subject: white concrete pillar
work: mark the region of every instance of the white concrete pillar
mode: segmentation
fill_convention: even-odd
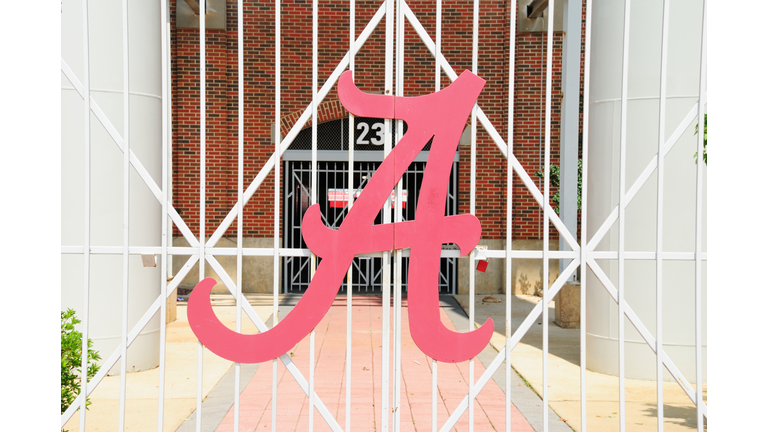
[[[595,0],[592,38],[589,150],[588,239],[592,236],[619,202],[619,142],[620,134],[622,58],[624,2]],[[629,189],[657,152],[662,22],[662,1],[632,1],[630,26],[626,174],[626,184]],[[697,0],[671,2],[665,136],[669,137],[698,99],[698,90],[702,2]],[[695,151],[694,120],[665,158],[663,248],[664,252],[693,252],[695,243]],[[694,261],[665,261],[663,269],[663,335],[664,349],[689,381],[695,382]],[[592,273],[587,273],[587,366],[590,370],[618,375],[618,307]],[[656,251],[656,172],[650,178],[626,209],[626,251]],[[626,260],[625,295],[628,303],[653,335],[656,331],[656,290],[655,261]],[[655,355],[627,319],[625,323],[626,378],[655,379]],[[596,250],[618,250],[618,223],[615,224]],[[617,260],[600,260],[600,264],[616,286],[618,278]],[[703,287],[704,359],[704,376],[706,380],[706,278]],[[706,175],[705,171],[703,246],[706,252]]]
[[[129,1],[129,13],[131,148],[157,184],[161,186],[161,97],[160,8],[156,0]],[[92,112],[91,116],[90,211],[91,246],[123,246],[123,153]],[[123,129],[123,102],[122,19],[120,2],[91,1],[89,7],[91,96],[121,136]],[[63,72],[61,81],[62,127],[62,174],[61,185],[62,207],[62,246],[82,246],[84,241],[84,129],[83,100]],[[121,339],[123,272],[121,255],[92,255],[90,276],[89,335],[104,361],[119,346]],[[135,171],[131,168],[130,189],[130,246],[161,246],[161,206]],[[156,268],[142,267],[141,256],[130,256],[129,263],[128,331],[134,326],[160,293],[161,281],[159,262]],[[78,0],[64,0],[62,4],[61,33],[61,55],[79,81],[83,81],[82,2]],[[61,308],[75,308],[79,317],[83,317],[83,256],[79,254],[62,254]],[[156,315],[128,350],[128,371],[146,370],[158,366],[159,332],[159,314]],[[119,373],[119,361],[110,373]]]

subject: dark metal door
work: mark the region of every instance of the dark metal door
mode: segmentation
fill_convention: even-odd
[[[311,161],[285,161],[286,178],[285,183],[283,242],[285,248],[306,248],[301,231],[301,225],[303,214],[309,206],[311,194],[310,187]],[[348,161],[318,161],[318,201],[324,223],[331,228],[338,228],[346,216],[348,209]],[[355,293],[382,293],[382,258],[361,256],[354,259],[352,265],[352,285]],[[300,293],[307,289],[310,281],[310,257],[283,257],[283,293]],[[413,220],[426,162],[413,162],[403,177],[403,206],[400,210],[403,215],[403,220]],[[456,258],[442,258],[439,282],[440,293],[451,294],[456,293],[457,267]],[[354,162],[354,179],[355,195],[363,189],[381,162]],[[453,215],[457,213],[456,191],[457,187],[457,163],[453,164],[446,205],[446,215]],[[404,270],[402,286],[403,292],[407,292],[408,257],[403,257]],[[383,209],[374,223],[381,223],[383,216]],[[347,284],[342,284],[341,291],[345,292]],[[394,217],[394,203],[392,211]]]

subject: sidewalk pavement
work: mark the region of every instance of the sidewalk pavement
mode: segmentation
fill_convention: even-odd
[[[350,419],[353,430],[368,431],[382,430],[381,407],[381,320],[382,308],[380,296],[354,296],[352,312],[353,343],[351,405]],[[345,422],[345,390],[346,297],[338,297],[316,329],[316,393],[342,430]],[[401,386],[400,431],[432,430],[432,362],[413,343],[408,330],[407,300],[403,300],[402,314],[402,382]],[[272,365],[263,363],[241,395],[239,430],[271,430]],[[278,362],[277,431],[308,431],[308,398],[283,366]],[[468,362],[455,364],[439,364],[438,369],[438,395],[437,424],[441,426],[468,392]],[[504,393],[496,382],[491,381],[477,394],[474,406],[474,431],[492,431],[504,427]],[[202,406],[204,417],[213,420],[202,424],[202,431],[234,431],[233,385],[224,385],[219,399],[228,401],[228,405],[215,402],[207,406],[210,396]],[[441,302],[441,317],[446,327],[468,329],[469,322],[452,297],[444,297]],[[308,370],[309,338],[305,338],[290,351],[292,360],[301,371]],[[523,394],[528,410],[541,413],[541,401],[515,376],[515,390]],[[475,381],[497,354],[488,346],[485,352],[475,360]],[[520,412],[513,404],[511,426],[514,431],[534,431]],[[315,430],[332,430],[316,410],[313,423]],[[453,430],[468,430],[469,415],[465,410]],[[195,431],[194,412],[178,431],[182,432]],[[280,313],[283,317],[296,302],[296,297],[284,299]],[[559,428],[552,428],[553,432],[570,430],[560,422]],[[494,378],[505,384],[502,370]],[[228,409],[223,412],[218,408],[226,405]],[[558,421],[552,411],[552,422]],[[391,376],[391,362],[387,370]]]
[[[549,345],[548,366],[549,373],[548,392],[549,406],[575,430],[581,432],[580,403],[580,382],[579,329],[564,329],[555,324],[554,301],[549,304],[548,318]],[[591,432],[619,431],[619,381],[617,377],[587,370],[587,430]],[[626,430],[645,432],[657,431],[656,401],[657,381],[625,379]],[[512,365],[540,396],[543,392],[542,341],[541,316],[512,351]],[[696,407],[676,382],[663,382],[664,410],[664,431],[669,432],[696,431]],[[490,344],[497,350],[503,350],[504,343],[506,297],[502,295],[492,295],[501,301],[494,304],[483,302],[483,295],[475,297],[475,316],[476,326],[480,325],[490,316],[495,322],[495,331]],[[511,329],[513,333],[541,298],[535,296],[517,295],[512,297],[512,316]],[[469,295],[456,295],[457,299],[466,312],[469,307]],[[704,400],[706,404],[707,396],[705,384],[704,389]]]
[[[352,430],[381,430],[380,380],[381,358],[381,296],[353,296]],[[176,321],[168,325],[163,431],[195,430],[198,344],[186,321],[186,306],[179,305]],[[559,328],[553,321],[549,323],[549,431],[580,430],[579,407],[579,331]],[[316,392],[339,424],[344,428],[345,390],[346,298],[340,295],[316,331]],[[525,381],[512,374],[513,431],[540,431],[542,422],[541,393],[541,325],[534,325],[513,351],[512,364]],[[402,311],[402,357],[401,430],[431,430],[431,361],[413,345],[408,329],[408,314],[405,306]],[[203,430],[233,431],[234,365],[203,349]],[[271,430],[271,410],[272,364],[241,365],[240,430]],[[159,368],[127,375],[126,430],[157,430]],[[618,431],[618,378],[588,371],[588,431]],[[308,399],[282,364],[278,361],[278,430],[308,430]],[[656,431],[656,382],[626,379],[627,428],[634,431]],[[120,376],[107,376],[90,396],[92,404],[86,415],[86,431],[117,430]],[[500,368],[477,396],[474,415],[475,430],[504,430],[504,368]],[[438,426],[442,424],[467,392],[468,362],[457,364],[439,364]],[[665,431],[695,431],[695,408],[675,382],[664,384],[665,410]],[[476,321],[480,324],[489,316],[494,319],[496,330],[490,345],[475,361],[475,381],[504,345],[504,296],[496,295],[501,303],[482,303],[482,295],[476,298]],[[449,295],[441,298],[441,317],[445,325],[463,331],[468,328],[468,319]],[[213,295],[214,309],[222,322],[234,329],[235,307],[231,295]],[[540,298],[531,296],[512,297],[513,331]],[[272,295],[246,294],[259,317],[266,322],[271,316]],[[308,366],[308,336],[294,348],[292,358],[306,379]],[[281,295],[281,316],[285,316],[299,298]],[[313,424],[317,430],[329,430],[324,419],[315,411]],[[453,430],[468,430],[468,414],[466,410]],[[255,327],[243,313],[243,333],[256,333]],[[64,428],[78,431],[80,417],[77,412]],[[466,311],[468,306],[468,296],[454,296]],[[549,317],[555,317],[551,303]]]
[[[198,343],[188,324],[185,305],[177,308],[177,320],[167,325],[163,430],[167,432],[175,431],[188,415],[195,409],[197,386]],[[127,431],[156,431],[158,422],[159,367],[150,370],[127,374],[125,423]],[[105,377],[88,398],[92,403],[86,413],[86,431],[118,431],[120,375]],[[232,366],[232,362],[220,358],[206,349],[203,349],[203,394],[208,395]],[[235,329],[235,302],[232,296],[214,296],[214,310],[221,321]],[[261,319],[266,321],[270,318],[272,310],[272,296],[245,294]],[[80,414],[78,410],[63,428],[72,432],[79,430]],[[256,328],[243,313],[242,328],[244,333],[256,333]],[[128,357],[129,363],[133,347],[128,347]],[[103,358],[112,353],[101,353]]]

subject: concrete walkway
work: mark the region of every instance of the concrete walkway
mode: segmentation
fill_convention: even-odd
[[[163,432],[174,432],[196,407],[198,343],[187,322],[186,307],[180,302],[177,311],[177,319],[166,326],[166,354]],[[158,431],[159,379],[159,367],[149,370],[127,374],[125,426],[127,431]],[[86,413],[86,431],[118,431],[120,375],[105,377],[89,396],[91,404]],[[203,396],[209,395],[231,368],[232,363],[219,357],[203,348]],[[235,329],[235,302],[231,295],[213,295],[213,308],[220,320],[231,328]],[[267,321],[271,316],[272,296],[245,294],[261,319]],[[63,428],[72,432],[79,430],[80,414],[78,410]],[[244,315],[242,328],[244,333],[256,333],[256,328]],[[134,347],[128,347],[129,364]],[[107,357],[112,353],[101,353],[102,357]]]
[[[380,380],[381,358],[381,296],[355,296],[353,300],[352,430],[381,430]],[[195,431],[195,400],[197,381],[197,342],[186,321],[186,307],[180,303],[177,321],[168,325],[163,431]],[[549,321],[549,430],[554,432],[580,430],[579,401],[578,330],[564,330]],[[316,392],[343,429],[345,416],[345,389],[346,299],[341,295],[316,330]],[[511,398],[513,403],[513,431],[542,431],[541,399],[536,395],[542,393],[541,342],[542,325],[536,324],[513,350],[512,364],[523,380],[514,373]],[[431,431],[431,361],[413,345],[408,329],[407,300],[403,302],[401,430]],[[233,431],[234,365],[204,349],[202,431]],[[271,410],[272,364],[241,365],[240,430],[271,430]],[[126,430],[140,431],[157,430],[159,368],[130,374],[127,378]],[[589,431],[618,431],[618,378],[588,371],[587,423]],[[278,430],[308,430],[308,399],[280,362],[278,368]],[[92,403],[86,417],[86,431],[117,431],[120,376],[107,376],[90,396]],[[656,431],[656,382],[627,379],[627,430]],[[504,430],[504,368],[500,367],[478,396],[475,405],[475,430]],[[457,364],[439,364],[438,424],[442,425],[467,392],[468,362]],[[695,407],[674,381],[664,384],[665,410],[665,431],[695,431]],[[490,344],[475,360],[475,381],[504,345],[504,295],[495,295],[501,303],[482,303],[483,295],[476,298],[476,321],[481,324],[488,316],[494,319],[497,329]],[[468,328],[468,319],[455,300],[468,309],[468,296],[441,297],[441,317],[446,326],[464,331]],[[214,311],[223,322],[234,329],[235,311],[233,297],[213,295]],[[516,296],[512,299],[513,331],[540,298],[530,296]],[[271,314],[272,296],[247,294],[248,299],[262,320],[269,321]],[[293,348],[293,360],[306,378],[308,366],[308,337]],[[298,297],[281,296],[281,317],[289,312]],[[453,431],[468,431],[468,415],[465,411]],[[316,430],[330,430],[316,410],[313,424]],[[79,412],[64,427],[71,431],[79,429]],[[243,313],[243,333],[255,333],[255,328]],[[549,317],[555,317],[551,303]]]
[[[581,431],[580,392],[579,329],[564,329],[555,325],[554,301],[548,305],[549,357],[549,389],[548,393],[549,405],[574,431]],[[619,417],[619,382],[618,377],[587,370],[587,431],[606,432],[620,430]],[[625,379],[626,430],[645,432],[657,432],[656,398],[657,386],[655,381]],[[512,351],[512,365],[539,395],[543,394],[542,340],[541,316]],[[675,381],[664,382],[664,431],[669,432],[696,431],[696,407]],[[501,301],[493,303],[483,302],[483,295],[475,297],[476,324],[480,325],[490,316],[494,321],[496,329],[490,344],[497,350],[504,350],[505,295],[492,295]],[[511,297],[512,315],[511,329],[513,333],[541,298],[533,296],[519,295]],[[469,295],[456,295],[457,299],[465,311],[469,309]],[[703,389],[705,403],[707,399],[706,384]]]
[[[368,431],[382,430],[381,411],[381,318],[382,308],[380,296],[355,296],[353,300],[353,336],[351,425],[353,430]],[[339,297],[316,329],[316,392],[342,430],[345,422],[345,391],[346,297]],[[402,379],[400,431],[431,430],[432,406],[432,362],[413,343],[408,329],[407,300],[403,300]],[[241,392],[239,430],[271,430],[272,402],[272,364],[264,364],[259,367],[247,387]],[[278,364],[277,431],[308,431],[308,398],[282,364]],[[439,364],[438,369],[438,426],[442,425],[468,392],[468,362],[454,364]],[[474,431],[492,431],[505,427],[504,392],[493,379],[478,393],[474,406]],[[216,393],[220,386],[229,406],[224,415],[221,409],[227,404],[213,402],[210,395],[203,405],[204,419],[201,431],[234,431],[233,387],[227,379],[211,393]],[[469,328],[466,316],[452,297],[444,297],[441,302],[441,318],[447,327],[465,329]],[[515,390],[523,395],[517,397],[526,410],[541,413],[541,400],[515,376]],[[309,338],[305,338],[291,350],[292,359],[300,370],[308,371]],[[475,362],[475,380],[483,373],[496,354],[490,346]],[[511,430],[516,431],[534,431],[513,403]],[[316,431],[332,430],[316,410],[313,424]],[[465,410],[453,430],[469,430],[468,414]],[[194,414],[179,428],[179,432],[195,431]],[[280,313],[285,317],[297,298],[285,298]],[[496,374],[503,388],[503,368]],[[552,431],[569,431],[562,423]]]

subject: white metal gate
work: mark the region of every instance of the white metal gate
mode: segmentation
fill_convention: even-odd
[[[123,48],[124,85],[123,98],[124,104],[123,133],[116,126],[118,119],[110,117],[91,95],[89,72],[89,34],[88,0],[83,0],[83,63],[84,76],[78,76],[63,57],[61,71],[82,98],[85,123],[85,169],[84,236],[82,244],[62,245],[62,254],[82,256],[84,280],[83,291],[84,308],[80,313],[83,321],[83,348],[87,349],[86,341],[89,336],[89,297],[91,293],[89,268],[93,259],[101,255],[120,255],[123,260],[123,326],[120,347],[109,355],[105,353],[106,362],[99,373],[85,387],[84,394],[90,394],[114,365],[122,359],[120,366],[122,379],[120,388],[119,429],[124,429],[126,390],[126,350],[156,313],[160,313],[162,323],[166,320],[166,299],[192,268],[195,263],[199,263],[200,279],[204,277],[204,268],[206,264],[216,271],[238,301],[238,331],[240,327],[240,314],[243,310],[262,332],[269,330],[242,295],[242,261],[244,255],[273,257],[274,274],[278,276],[281,257],[309,256],[314,261],[315,257],[307,250],[292,248],[281,248],[279,241],[280,188],[275,187],[274,230],[274,244],[272,248],[244,248],[242,242],[242,208],[273,169],[277,186],[281,180],[280,157],[289,146],[307,121],[312,118],[313,143],[311,165],[312,171],[317,172],[317,147],[316,142],[317,106],[329,92],[343,71],[347,69],[354,71],[354,54],[365,42],[377,25],[384,25],[386,29],[387,56],[385,62],[386,86],[383,90],[388,94],[394,93],[391,86],[393,73],[397,82],[396,95],[403,96],[402,91],[403,74],[402,55],[398,55],[396,65],[393,56],[395,49],[399,53],[403,52],[403,30],[406,20],[416,31],[428,49],[435,57],[435,91],[440,89],[439,78],[443,73],[453,81],[458,76],[440,51],[441,1],[437,0],[436,11],[438,24],[434,40],[423,27],[404,0],[388,0],[384,2],[359,36],[355,39],[356,32],[354,18],[350,20],[350,50],[323,84],[318,87],[317,46],[317,0],[314,1],[313,28],[313,69],[312,104],[308,106],[286,137],[276,136],[274,154],[253,179],[244,179],[243,174],[243,87],[242,38],[243,20],[241,0],[238,7],[239,57],[239,82],[240,104],[238,108],[240,129],[238,186],[239,204],[232,208],[225,220],[210,238],[205,238],[205,147],[206,140],[205,131],[206,112],[205,101],[205,74],[201,75],[202,102],[200,112],[201,138],[201,167],[200,206],[201,212],[199,236],[195,236],[169,200],[168,174],[167,170],[168,140],[168,65],[166,61],[161,62],[162,75],[163,125],[162,142],[163,172],[159,182],[150,175],[142,161],[132,149],[129,134],[130,119],[128,69],[128,10],[132,6],[123,0]],[[699,57],[699,83],[698,102],[689,107],[689,113],[670,136],[665,136],[664,111],[667,103],[665,90],[666,86],[669,2],[664,2],[663,14],[661,70],[660,95],[660,122],[657,153],[639,175],[631,187],[626,188],[627,126],[627,86],[629,70],[629,51],[631,7],[630,1],[626,0],[624,6],[624,29],[621,70],[621,82],[620,159],[618,203],[604,222],[595,228],[587,226],[589,205],[583,211],[583,222],[581,230],[581,243],[565,229],[564,224],[542,197],[549,196],[549,173],[545,172],[543,192],[539,190],[529,175],[509,150],[510,137],[505,141],[483,113],[482,107],[476,106],[471,116],[472,158],[471,211],[474,212],[475,181],[474,166],[477,162],[475,156],[475,144],[478,121],[498,146],[499,150],[507,159],[507,199],[506,203],[507,225],[506,250],[490,250],[487,254],[490,259],[503,259],[507,269],[506,291],[507,297],[507,328],[505,349],[498,354],[485,373],[475,379],[471,362],[468,372],[471,384],[466,395],[445,424],[433,426],[442,430],[450,430],[460,416],[468,409],[472,425],[473,399],[488,382],[495,371],[504,364],[506,379],[506,419],[505,430],[510,430],[510,382],[511,370],[508,363],[511,351],[541,315],[546,323],[548,308],[542,306],[551,300],[575,270],[580,267],[582,275],[593,274],[617,304],[619,313],[618,326],[619,349],[618,356],[620,390],[620,406],[621,430],[625,429],[624,376],[625,355],[624,350],[625,318],[633,325],[656,356],[657,380],[661,381],[663,368],[669,371],[696,406],[698,430],[702,430],[707,412],[700,385],[695,390],[662,347],[661,336],[661,313],[657,313],[656,332],[652,332],[650,323],[643,322],[628,304],[625,295],[625,262],[629,260],[650,260],[656,264],[657,284],[657,310],[661,311],[662,263],[666,260],[690,261],[694,263],[695,281],[694,299],[696,339],[696,384],[703,383],[702,350],[702,285],[703,275],[702,264],[707,259],[702,244],[702,218],[705,213],[702,203],[702,195],[704,176],[703,149],[703,135],[698,135],[698,162],[696,172],[696,210],[692,221],[695,231],[695,251],[671,252],[662,250],[663,199],[661,186],[657,198],[657,239],[655,251],[627,251],[625,240],[625,228],[628,215],[628,205],[636,196],[642,185],[656,174],[657,184],[664,185],[664,158],[691,123],[704,117],[706,101],[706,2],[704,8],[701,36],[701,53]],[[92,126],[90,122],[91,116],[95,117],[103,126],[123,154],[124,179],[123,183],[124,201],[124,240],[122,246],[106,245],[93,245],[90,241],[90,167]],[[541,251],[512,251],[512,181],[515,174],[521,179],[543,209],[544,218],[543,231],[549,232],[551,222],[570,247],[571,251],[551,251],[546,240]],[[533,307],[523,325],[515,329],[510,328],[511,265],[513,259],[533,259],[542,259],[545,264],[550,259],[563,259],[569,263],[552,285],[544,284],[543,295],[545,301]],[[128,302],[128,257],[136,255],[160,255],[161,276],[166,274],[167,258],[172,255],[191,255],[182,269],[167,286],[164,279],[158,282],[161,293],[132,328],[127,326]],[[392,329],[389,324],[389,308],[384,308],[384,315],[382,333],[384,337],[382,361],[382,430],[399,430],[400,381],[395,377],[399,376],[401,359],[399,355],[400,307],[396,306]],[[152,245],[130,245],[129,241],[130,167],[146,185],[162,208],[162,233],[160,246]],[[289,372],[309,396],[311,406],[315,406],[334,430],[352,430],[349,415],[351,402],[350,398],[351,376],[347,367],[346,386],[347,417],[343,426],[334,422],[314,393],[314,366],[311,362],[309,373],[298,370],[286,354],[278,359],[287,367]],[[586,382],[586,325],[587,289],[581,291],[581,431],[586,430],[587,397]],[[554,13],[549,13],[548,20],[546,119],[545,166],[550,163],[550,142],[552,62],[553,22]],[[158,421],[158,431],[163,429],[163,409],[165,386],[165,327],[160,325],[160,367]],[[544,374],[542,413],[544,430],[548,430],[547,418],[548,396],[548,332],[544,325],[543,348],[544,354],[542,359]],[[590,60],[593,9],[592,2],[588,0],[586,4],[586,50],[584,71],[585,77],[591,77]],[[382,257],[385,268],[383,275],[383,290],[384,304],[389,304],[390,296],[394,297],[395,305],[400,305],[401,291],[390,292],[389,268],[390,252],[383,252]],[[236,218],[238,223],[238,240],[236,248],[212,248]],[[80,409],[80,429],[84,430],[87,417],[85,397],[81,394],[76,401],[61,417],[62,426]],[[189,248],[171,247],[168,242],[168,219],[172,220],[190,244]],[[201,422],[202,382],[202,346],[198,344],[197,409],[196,426],[199,430]],[[162,0],[158,12],[162,20],[161,30],[163,59],[167,59],[168,37],[167,11],[169,6]],[[224,270],[216,257],[234,253],[237,257],[237,284]],[[478,22],[479,0],[474,1],[473,52],[473,72],[478,71]],[[618,248],[605,250],[597,247],[615,222],[618,222]],[[585,127],[583,155],[585,185],[589,185],[589,127]],[[618,268],[618,282],[614,283],[596,260],[614,260]],[[510,94],[514,94],[514,72],[515,44],[510,44],[509,78]],[[275,19],[275,37],[278,47],[281,39],[280,24],[280,1],[276,0],[275,6],[277,13]],[[349,324],[351,313],[350,305],[347,310],[348,315],[346,358],[347,365],[351,360],[351,329]],[[273,281],[274,293],[273,317],[277,317],[280,282],[276,276]],[[663,429],[663,393],[659,390],[657,405],[659,416],[659,429]],[[398,287],[403,277],[402,266],[396,264],[393,270],[394,285]],[[276,101],[275,122],[279,124],[281,118],[279,90]],[[586,78],[584,86],[584,100],[590,101],[590,80]],[[317,201],[316,175],[313,175],[311,190],[315,193],[310,198],[313,203]],[[514,122],[514,105],[511,97],[509,103],[509,126]],[[349,167],[353,166],[355,158],[354,145],[349,145]],[[585,104],[584,123],[591,126],[589,104]],[[469,295],[474,296],[474,279],[469,277]],[[280,71],[281,61],[278,49],[275,55],[276,69]],[[588,203],[589,188],[585,186],[583,192],[583,202]],[[239,384],[235,386],[235,407],[239,404]],[[393,352],[389,352],[389,334],[394,334]],[[469,319],[474,323],[474,305],[470,302]],[[200,44],[201,60],[205,63],[205,44]],[[549,280],[548,265],[543,265],[544,281]],[[273,409],[272,430],[279,430],[274,413]],[[390,140],[385,139],[385,153],[391,151]],[[384,212],[384,223],[391,222],[389,212]],[[457,256],[450,251],[443,251],[443,257]],[[200,16],[200,28],[205,29],[204,16]],[[394,256],[399,259],[404,252],[395,250]],[[280,89],[279,72],[276,76],[276,88]],[[510,38],[514,37],[516,26],[512,24]],[[387,119],[386,133],[388,138],[391,130]],[[277,371],[277,359],[272,362],[273,371]],[[351,300],[352,290],[346,289],[347,298]],[[309,410],[311,431],[313,410]],[[204,40],[206,32],[200,31],[200,39]],[[355,6],[352,0],[349,7],[353,12]],[[395,214],[395,223],[403,217]],[[474,251],[469,262],[474,265]],[[402,130],[398,128],[397,137],[402,136]],[[277,390],[274,384],[272,390],[274,396]],[[398,35],[394,35],[395,21]],[[310,336],[314,344],[314,330]],[[350,168],[349,177],[355,175]],[[240,364],[235,369],[239,375]],[[390,370],[393,374],[391,379],[388,375]],[[586,235],[593,229],[592,235]]]

